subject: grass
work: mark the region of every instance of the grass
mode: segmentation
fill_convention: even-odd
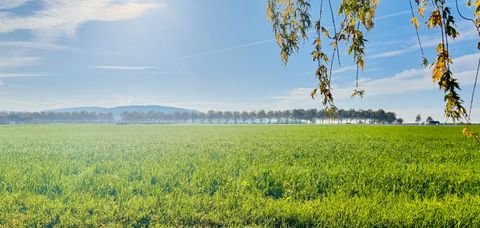
[[[40,125],[36,126],[0,126],[0,226],[150,226],[154,225],[298,226],[480,226],[480,145],[463,138],[459,127],[343,126],[122,126],[100,125]]]

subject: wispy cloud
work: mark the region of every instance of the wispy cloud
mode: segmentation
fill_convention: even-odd
[[[431,69],[417,68],[419,69],[413,69],[405,70],[393,76],[361,81],[361,87],[367,91],[367,95],[372,96],[391,94],[402,94],[407,92],[429,90],[437,88],[439,87],[433,83],[431,76]],[[471,55],[466,55],[453,59],[452,71],[462,87],[473,84],[473,78],[475,74],[476,65],[480,54],[469,54]],[[339,87],[336,92],[341,99],[349,98],[353,87],[347,87]]]
[[[159,67],[151,66],[134,66],[116,65],[101,65],[99,66],[91,66],[90,68],[96,69],[111,70],[147,70],[156,69]]]
[[[409,92],[431,90],[439,87],[431,80],[431,73],[430,69],[419,68],[417,69],[413,69],[405,70],[392,76],[388,76],[377,79],[365,79],[360,81],[361,88],[365,90],[368,96],[390,95],[403,94]],[[459,82],[461,86],[472,85],[477,62],[480,54],[472,54],[462,56],[453,60],[452,71]],[[313,88],[296,88],[287,92],[287,94],[283,96],[278,96],[268,97],[269,99],[273,99],[281,103],[288,104],[303,103],[311,101],[310,93]],[[349,99],[354,87],[353,85],[334,86],[333,91],[336,100]]]
[[[200,53],[179,58],[179,60],[187,60],[193,58],[219,54],[236,50],[265,44],[272,43],[276,40],[273,39],[268,39],[264,40],[261,40],[243,44],[241,44],[234,46],[215,50],[207,51]],[[376,20],[382,20],[393,17],[410,13],[410,11],[399,11],[401,12],[391,13],[393,14],[384,15],[376,17]],[[315,30],[311,30],[307,33],[315,33]]]
[[[413,46],[406,48],[397,50],[389,51],[384,52],[375,54],[366,57],[369,59],[375,59],[392,57],[404,55],[404,54],[409,53],[415,50],[419,50],[419,49]]]
[[[403,47],[399,47],[395,50],[391,50],[367,56],[368,59],[376,59],[392,57],[401,56],[408,53],[416,51],[420,52],[419,45],[416,36],[414,39],[413,37],[406,41],[402,43],[407,43],[407,46]],[[476,30],[469,24],[463,23],[459,23],[458,28],[459,33],[460,31],[460,36],[456,39],[448,41],[450,44],[454,44],[470,40],[474,40],[477,39]],[[440,41],[441,37],[434,35],[421,36],[421,38],[423,47],[426,48],[435,47]]]
[[[76,50],[73,48],[61,45],[50,43],[37,42],[25,41],[0,41],[0,47],[4,47],[25,48],[31,49],[50,50]]]
[[[410,13],[410,10],[404,10],[406,11],[402,11],[390,14],[379,16],[376,17],[376,20],[381,20],[397,16],[408,14]]]
[[[41,62],[42,58],[38,57],[25,56],[23,57],[14,57],[4,58],[0,58],[0,68],[15,68],[20,67],[37,65]]]
[[[349,66],[344,66],[340,68],[332,70],[332,74],[337,74],[347,72],[354,71],[358,68],[357,67],[356,65],[347,65]]]
[[[9,9],[17,7],[23,5],[31,0],[2,0],[0,3],[0,9]]]
[[[40,77],[47,76],[46,74],[32,73],[0,73],[0,78],[12,78],[29,77]]]
[[[184,56],[178,59],[179,60],[187,60],[193,58],[205,56],[213,55],[227,52],[250,47],[261,45],[274,42],[274,39],[270,39],[266,40],[262,40],[248,43],[242,44],[236,46],[220,49],[209,51],[204,52],[192,55],[186,56]]]
[[[130,19],[138,17],[150,10],[157,8],[162,8],[166,7],[165,3],[141,2],[130,0],[120,2],[112,0],[96,1],[98,0],[41,0],[43,8],[35,12],[31,15],[25,16],[20,16],[10,13],[0,13],[0,19],[2,22],[0,25],[0,33],[8,33],[19,30],[27,30],[31,31],[38,37],[45,40],[53,40],[59,37],[66,36],[73,36],[81,25],[89,21],[116,21]]]

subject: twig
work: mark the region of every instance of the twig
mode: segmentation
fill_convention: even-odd
[[[418,29],[416,25],[414,25],[415,27],[416,34],[419,45],[422,55],[422,57],[425,57],[424,49],[423,48],[419,33]],[[409,1],[412,17],[413,18],[415,18],[416,17],[414,11],[413,6],[411,0],[407,0]]]

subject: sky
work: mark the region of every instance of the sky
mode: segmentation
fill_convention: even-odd
[[[97,106],[110,107],[128,105],[166,105],[201,110],[281,110],[299,108],[322,108],[320,101],[310,98],[310,92],[318,83],[314,76],[315,64],[310,56],[313,38],[301,45],[300,52],[291,57],[287,66],[281,64],[279,47],[275,44],[271,26],[266,18],[266,0],[174,0],[1,0],[0,8],[0,110],[17,111],[33,111],[69,107]],[[428,115],[442,122],[446,120],[443,113],[443,94],[432,80],[430,70],[421,67],[421,56],[414,30],[409,22],[411,15],[407,1],[385,1],[380,1],[374,29],[367,34],[366,68],[360,75],[360,88],[367,92],[363,99],[350,97],[355,84],[355,67],[345,47],[340,46],[342,65],[335,64],[333,71],[333,89],[336,107],[347,109],[382,109],[395,112],[407,122],[413,122],[418,113],[425,119]],[[465,21],[457,21],[457,29],[462,35],[450,45],[454,59],[453,74],[459,79],[465,106],[469,106],[476,68],[480,54],[476,48],[478,39],[472,25]],[[439,31],[428,31],[423,23],[420,34],[428,56],[433,59],[436,44],[439,40]],[[480,121],[480,97],[477,95],[472,116],[473,121]],[[462,6],[461,11],[471,16],[472,10]],[[316,1],[311,4],[313,9],[319,8]]]

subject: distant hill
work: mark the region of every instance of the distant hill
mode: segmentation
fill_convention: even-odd
[[[47,110],[42,111],[45,112],[53,112],[57,113],[68,112],[80,112],[84,111],[88,112],[105,113],[113,113],[116,117],[125,112],[136,112],[145,113],[153,111],[154,112],[161,112],[166,114],[170,113],[179,112],[197,112],[199,111],[188,109],[180,108],[164,106],[150,105],[144,105],[146,106],[138,105],[133,106],[122,106],[110,108],[98,107],[79,107],[59,109]]]

